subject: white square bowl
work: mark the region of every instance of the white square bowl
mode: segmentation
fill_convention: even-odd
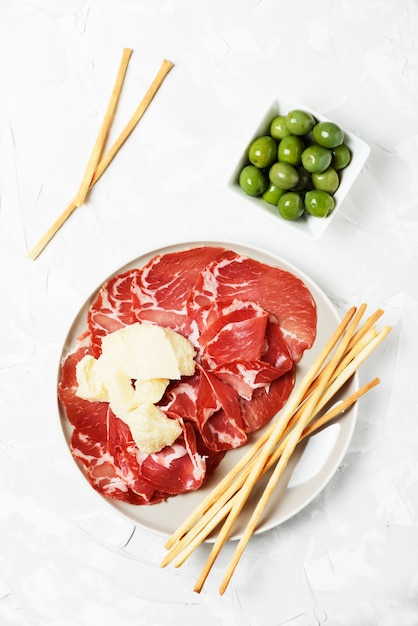
[[[253,140],[262,135],[269,134],[269,127],[274,117],[278,115],[285,115],[290,111],[296,109],[308,111],[314,116],[317,121],[334,121],[316,112],[306,106],[278,96],[273,102],[243,146],[241,153],[237,157],[237,162],[232,175],[227,182],[228,188],[239,197],[253,206],[255,211],[260,211],[270,216],[279,228],[289,229],[300,235],[313,240],[318,239],[326,230],[339,210],[345,198],[368,158],[370,151],[369,145],[339,124],[344,133],[344,142],[348,147],[351,153],[351,160],[348,166],[340,172],[340,185],[334,194],[335,208],[327,217],[320,218],[305,214],[299,219],[295,221],[286,220],[279,215],[277,207],[266,202],[260,197],[251,197],[242,190],[239,184],[239,175],[244,166],[249,163],[248,158],[248,149]]]

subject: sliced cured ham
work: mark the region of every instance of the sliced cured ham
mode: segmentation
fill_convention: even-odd
[[[284,340],[278,322],[268,319],[268,315],[263,309],[246,306],[232,312],[221,313],[199,337],[199,344],[204,345],[201,355],[202,363],[212,369],[216,375],[230,385],[244,398],[250,400],[254,389],[267,386],[292,368],[294,364],[288,347]]]
[[[267,387],[256,389],[250,402],[240,398],[240,404],[242,413],[242,417],[245,428],[248,433],[254,432],[269,422],[276,413],[281,410],[288,398],[294,386],[294,370],[292,369]]]
[[[224,248],[203,246],[189,250],[158,255],[151,260],[134,279],[132,287],[133,308],[138,320],[150,321],[162,326],[171,328],[184,334],[189,334],[189,323],[186,304],[197,277],[207,264],[216,259],[221,258],[225,252]]]
[[[244,429],[237,392],[213,373],[200,366],[195,376],[186,381],[172,385],[167,394],[168,403],[161,408],[170,415],[193,423],[210,455],[243,445],[248,440]]]
[[[316,332],[316,312],[315,303],[306,285],[290,272],[255,260],[219,246],[201,246],[186,250],[157,255],[141,268],[129,270],[109,279],[99,291],[88,310],[86,331],[75,348],[63,362],[59,386],[59,398],[74,429],[70,445],[73,456],[83,467],[90,483],[102,495],[136,505],[154,504],[175,495],[199,488],[229,449],[244,445],[250,434],[266,424],[283,407],[294,385],[295,366],[305,350],[312,346]],[[90,402],[77,396],[76,365],[85,355],[100,356],[103,336],[137,322],[157,324],[179,332],[191,341],[196,351],[196,373],[170,383],[158,406],[169,418],[177,420],[182,433],[173,443],[152,454],[144,454],[135,443],[128,425],[113,414],[107,402]]]
[[[164,447],[160,452],[146,456],[142,463],[142,475],[158,488],[174,495],[198,489],[202,485],[206,472],[206,466],[205,459],[198,453],[195,432],[191,424],[184,423],[183,428],[183,433],[173,445]]]
[[[165,499],[169,496],[199,488],[205,478],[207,449],[202,445],[203,455],[198,449],[195,431],[191,425],[183,425],[183,435],[176,440],[175,444],[151,455],[143,455],[135,445],[129,427],[112,413],[107,402],[89,402],[78,398],[75,394],[77,388],[75,372],[76,363],[87,350],[82,347],[67,358],[62,369],[62,375],[59,387],[59,397],[66,408],[67,416],[75,428],[71,440],[71,450],[74,457],[84,466],[88,478],[93,487],[105,496],[137,504],[152,504]],[[217,464],[213,459],[212,466]]]
[[[134,442],[129,428],[126,424],[114,415],[109,408],[108,414],[107,427],[107,452],[118,472],[126,484],[129,490],[141,498],[144,504],[154,502],[155,498],[159,499],[156,493],[158,490],[154,484],[146,479],[142,471],[142,459]]]
[[[91,353],[97,358],[101,352],[101,341],[103,336],[119,329],[124,326],[133,324],[136,320],[133,308],[132,295],[132,282],[142,272],[138,269],[133,269],[116,276],[110,279],[103,285],[89,309],[87,318],[88,326],[91,336]]]
[[[109,452],[105,443],[100,443],[85,435],[81,434],[78,430],[74,430],[71,439],[71,451],[74,457],[83,467],[88,480],[93,488],[103,496],[137,505],[153,504],[166,500],[169,494],[156,491],[153,486],[137,476],[135,480],[137,491],[130,488],[122,471]]]
[[[77,363],[86,355],[90,353],[90,348],[81,345],[78,349],[68,355],[61,369],[61,377],[58,389],[58,395],[66,410],[66,416],[69,421],[79,433],[102,443],[107,441],[107,422],[108,404],[97,402],[93,403],[78,397],[76,394],[77,389],[76,368]]]
[[[264,347],[268,313],[264,310],[252,303],[244,303],[245,305],[238,308],[226,306],[218,311],[216,318],[200,335],[198,341],[203,348],[202,359],[210,368],[214,368],[226,362],[238,360],[243,361],[252,360],[260,358]]]
[[[276,317],[284,338],[288,345],[295,363],[299,361],[304,351],[312,346],[316,333],[316,305],[310,292],[302,280],[291,273],[278,267],[265,264],[251,258],[237,254],[229,254],[228,257],[212,261],[204,268],[195,284],[189,303],[191,314],[201,320],[203,311],[211,307],[216,301],[231,300],[252,301]]]
[[[242,362],[238,361],[226,363],[218,367],[214,371],[215,376],[222,380],[235,389],[238,395],[242,398],[248,400],[252,399],[254,391],[259,388],[264,388],[270,385],[273,381],[282,376],[284,372],[266,362],[260,360],[248,361]]]

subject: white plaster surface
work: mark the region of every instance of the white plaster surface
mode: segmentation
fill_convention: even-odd
[[[0,626],[132,626],[418,626],[418,433],[417,370],[418,302],[418,3],[411,0],[52,0],[0,0]],[[114,270],[143,253],[171,243],[204,239],[242,242],[277,253],[310,275],[341,311],[364,300],[372,310],[381,306],[393,330],[383,346],[360,369],[362,383],[378,375],[382,383],[360,402],[356,431],[337,473],[315,500],[291,520],[251,540],[224,597],[217,589],[234,546],[227,545],[200,596],[192,588],[209,549],[205,545],[179,570],[159,568],[164,539],[119,517],[78,478],[60,432],[56,398],[58,360],[67,330],[86,297]],[[306,241],[257,212],[227,189],[226,183],[245,140],[278,93],[304,104],[341,124],[371,145],[370,157],[328,230],[318,241]],[[77,210],[35,262],[26,254],[74,196],[105,110],[123,46],[134,50],[111,138],[121,131],[165,57],[176,64],[141,122],[82,207]]]

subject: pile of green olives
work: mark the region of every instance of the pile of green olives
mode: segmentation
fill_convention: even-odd
[[[351,162],[351,153],[344,140],[344,133],[338,125],[330,121],[317,121],[313,115],[303,110],[293,110],[284,115],[278,115],[270,122],[269,133],[255,139],[248,148],[248,162],[240,172],[239,183],[244,192],[253,197],[261,197],[267,202],[278,207],[279,215],[288,220],[296,220],[305,214],[321,217],[327,217],[335,207],[334,195],[340,184],[341,171]]]

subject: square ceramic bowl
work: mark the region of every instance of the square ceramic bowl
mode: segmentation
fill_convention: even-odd
[[[344,133],[344,140],[351,153],[351,160],[349,164],[341,173],[340,186],[334,194],[335,207],[331,214],[324,218],[320,218],[304,214],[299,220],[293,221],[286,220],[280,216],[276,207],[266,202],[260,197],[251,197],[242,190],[239,184],[239,175],[244,166],[249,163],[247,155],[249,147],[253,140],[260,136],[268,134],[271,121],[278,115],[285,115],[290,111],[296,109],[308,111],[319,121],[334,121],[314,111],[309,107],[278,96],[273,102],[245,143],[237,157],[237,162],[232,175],[227,182],[228,188],[242,199],[253,206],[255,211],[260,211],[270,216],[278,227],[289,229],[309,239],[316,240],[324,233],[340,209],[342,204],[350,189],[365,163],[370,153],[370,147],[362,140],[339,124]]]

